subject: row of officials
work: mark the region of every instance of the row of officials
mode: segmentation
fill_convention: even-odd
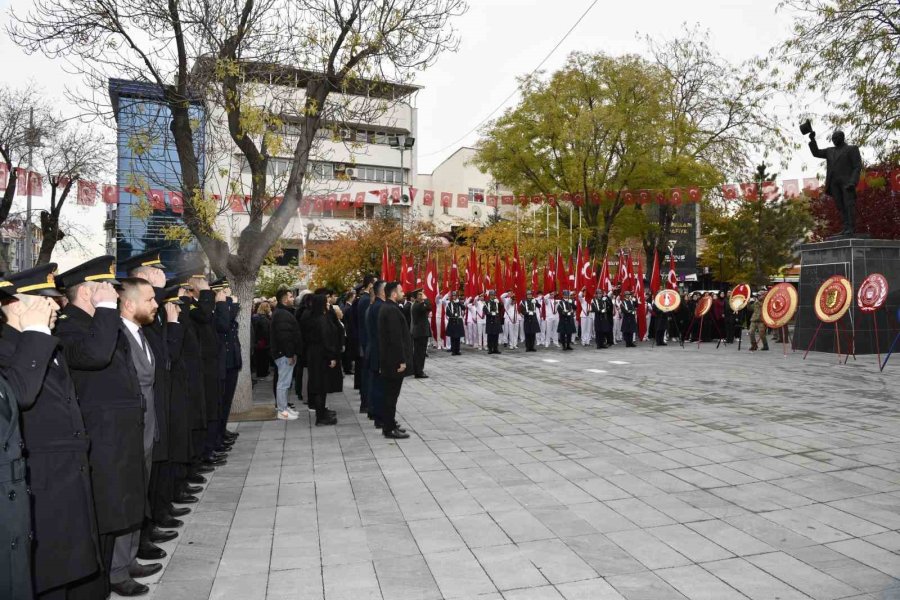
[[[141,581],[162,569],[156,561],[167,554],[158,544],[173,539],[206,479],[204,475],[223,464],[238,434],[225,429],[242,361],[236,323],[239,307],[224,278],[209,282],[202,258],[180,266],[170,279],[157,251],[133,256],[116,266],[113,256],[100,256],[57,276],[51,263],[0,278],[3,321],[0,345],[0,598],[5,600],[56,599],[102,600],[112,595],[139,596],[150,591]]]

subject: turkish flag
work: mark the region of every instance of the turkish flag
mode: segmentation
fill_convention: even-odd
[[[317,213],[322,213],[325,208],[325,196],[319,195],[314,197],[313,210]]]
[[[387,189],[383,189],[378,192],[379,194],[379,201],[381,205],[387,205],[388,203],[388,191]]]
[[[573,202],[575,206],[581,208],[584,204],[584,198],[582,194],[575,194],[573,198]]]
[[[637,193],[637,203],[641,205],[650,204],[650,190],[639,190]],[[633,196],[630,202],[628,197],[626,194],[625,200],[625,204],[633,204],[634,200]]]
[[[626,205],[633,205],[635,201],[634,194],[630,191],[624,191],[623,194],[623,200]]]
[[[700,201],[702,197],[702,193],[699,187],[693,186],[687,188],[687,196],[686,200],[693,203],[696,203]]]
[[[654,299],[661,286],[661,277],[659,259],[658,253],[656,249],[654,249],[654,259],[651,273],[650,286],[651,295]]]
[[[452,194],[448,192],[441,192],[441,207],[450,207],[452,203]]]
[[[556,282],[555,273],[556,266],[552,256],[549,252],[548,255],[548,261],[547,266],[544,271],[544,278],[543,293],[545,294],[556,291]]]
[[[677,290],[678,286],[678,280],[676,271],[675,266],[675,262],[674,255],[670,253],[670,268],[667,279],[667,289]]]
[[[435,303],[438,291],[435,261],[430,256],[430,250],[426,262],[426,270],[424,286],[424,294],[433,304]]]
[[[423,196],[423,205],[428,206],[432,206],[434,201],[434,190],[425,190]]]
[[[639,258],[637,278],[635,284],[635,295],[637,310],[638,341],[642,341],[647,333],[647,313],[645,303],[646,301],[644,291],[644,279],[643,262]]]
[[[8,179],[9,169],[7,163],[4,161],[0,161],[0,189],[5,190],[8,184]]]
[[[349,210],[351,203],[351,195],[348,193],[341,193],[340,199],[339,206],[341,210]]]
[[[803,191],[809,196],[813,198],[819,197],[820,189],[820,184],[818,178],[804,178],[803,181]]]
[[[518,203],[522,206],[526,206],[529,202],[529,200],[528,196],[524,195],[519,195],[517,198]]]
[[[469,197],[468,194],[457,194],[457,208],[467,208],[468,206]]]
[[[783,180],[782,185],[783,191],[785,198],[792,199],[797,199],[800,195],[800,188],[799,183],[797,179],[793,179],[791,180]]]
[[[42,176],[38,173],[33,171],[28,173],[28,192],[33,196],[42,196]]]
[[[778,195],[778,189],[777,185],[773,182],[764,182],[762,185],[762,195],[764,201],[773,201],[777,199]]]
[[[666,195],[662,190],[658,190],[654,193],[656,204],[661,206],[666,204],[667,200]]]
[[[552,207],[556,207],[557,205],[557,196],[554,194],[551,194],[547,195],[547,203]]]
[[[515,203],[515,197],[511,195],[505,195],[501,196],[501,203],[504,205],[514,205]]]
[[[449,283],[450,287],[450,291],[458,291],[459,287],[459,269],[457,257],[455,247],[452,256],[452,261],[450,269],[450,278]]]
[[[400,188],[398,187],[392,187],[390,193],[390,197],[392,201],[392,203],[399,203],[400,201]]]
[[[682,195],[682,190],[679,188],[672,188],[669,193],[669,204],[673,206],[680,206],[683,200]]]
[[[336,208],[337,202],[337,194],[330,194],[326,197],[325,206],[325,210],[332,211]]]
[[[363,208],[365,205],[365,192],[356,192],[354,204],[355,208]]]
[[[169,203],[173,213],[177,214],[181,214],[184,212],[183,205],[183,196],[181,192],[177,191],[169,191]]]
[[[102,194],[103,202],[107,204],[118,204],[119,200],[119,191],[116,185],[106,184],[102,186]]]
[[[299,204],[299,211],[302,216],[309,216],[312,206],[312,199],[308,197],[304,197]]]
[[[590,198],[591,204],[596,205],[600,205],[601,203],[601,198],[600,194],[596,192],[592,192]]]
[[[532,196],[531,202],[536,205],[542,204],[544,199],[542,195],[537,194]]]
[[[97,188],[96,183],[82,180],[78,180],[76,204],[86,206],[94,206],[96,202]]]
[[[414,202],[418,191],[418,188],[413,187],[409,187],[409,193],[410,203]]]
[[[487,206],[493,207],[497,207],[498,203],[498,197],[495,195],[488,195],[486,201]]]
[[[598,284],[603,293],[607,294],[613,290],[613,284],[610,277],[608,255],[605,255],[601,268]]]
[[[758,187],[756,183],[750,182],[746,182],[740,184],[741,191],[744,199],[748,201],[756,201],[758,198]]]
[[[893,192],[900,193],[900,169],[896,169],[898,170],[893,170],[890,174],[890,188]]]
[[[228,201],[230,210],[234,213],[241,213],[246,212],[244,204],[244,196],[237,194],[233,194],[228,197]]]
[[[27,195],[28,181],[28,173],[25,168],[17,167],[15,168],[16,184],[16,195]]]
[[[166,210],[165,197],[163,190],[155,189],[151,189],[148,194],[148,200],[150,205],[152,209],[162,211]]]
[[[736,184],[726,184],[722,186],[722,190],[723,196],[725,200],[736,200],[738,196],[738,192]]]

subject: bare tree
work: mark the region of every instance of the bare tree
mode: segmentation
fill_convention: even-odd
[[[78,180],[96,182],[99,177],[107,171],[111,154],[108,142],[96,131],[72,125],[61,125],[49,134],[40,152],[40,163],[50,189],[50,197],[49,210],[40,210],[40,225],[42,232],[42,239],[37,264],[45,264],[50,262],[55,246],[66,236],[65,225],[61,220],[62,209],[73,189],[77,189]]]
[[[240,301],[249,307],[258,271],[271,247],[277,243],[289,222],[296,216],[307,180],[308,164],[321,127],[340,123],[348,113],[388,109],[393,102],[385,82],[408,83],[416,72],[432,64],[443,51],[456,49],[457,36],[449,21],[466,10],[466,0],[236,0],[214,3],[202,0],[38,0],[28,15],[14,15],[10,36],[25,49],[71,60],[98,91],[104,89],[109,76],[154,83],[162,92],[180,165],[185,223],[205,251],[214,270],[229,277]],[[194,110],[199,103],[210,118],[224,120],[235,150],[247,164],[250,174],[249,220],[231,246],[216,228],[216,209],[210,206],[195,133],[202,127]],[[271,212],[268,179],[269,162],[283,142],[283,126],[290,121],[296,136],[282,201]],[[234,404],[236,413],[251,408],[249,376],[242,371]],[[245,315],[240,324],[241,339],[249,340],[249,318]],[[249,349],[244,345],[245,365]]]

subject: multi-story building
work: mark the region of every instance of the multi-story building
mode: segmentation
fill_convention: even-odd
[[[42,229],[34,223],[30,224],[32,245],[32,264],[26,264],[26,241],[24,219],[18,218],[9,218],[0,225],[0,263],[5,264],[8,271],[13,272],[24,270],[33,266],[39,255],[42,239]]]

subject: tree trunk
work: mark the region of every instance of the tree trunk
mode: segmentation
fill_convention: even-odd
[[[60,233],[59,228],[59,220],[58,216],[50,212],[43,211],[40,216],[42,235],[42,241],[36,265],[43,265],[50,262],[56,243],[63,237]]]
[[[232,290],[241,305],[241,310],[238,317],[239,335],[241,346],[242,362],[243,366],[240,372],[232,407],[231,414],[238,414],[246,412],[253,408],[253,396],[251,375],[254,371],[250,362],[251,328],[251,321],[256,278],[252,275],[243,274],[230,279]]]

